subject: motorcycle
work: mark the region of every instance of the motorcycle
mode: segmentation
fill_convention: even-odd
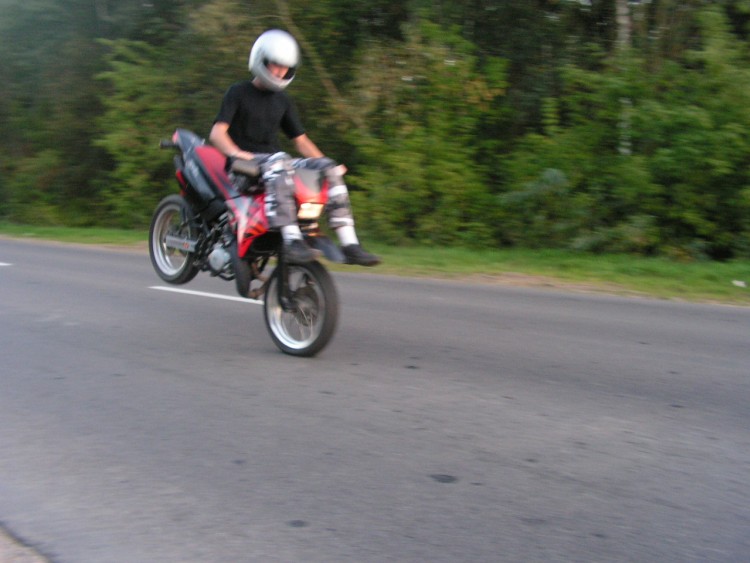
[[[339,302],[336,288],[328,270],[318,260],[305,264],[291,264],[286,261],[280,232],[269,229],[259,168],[257,162],[235,160],[227,171],[225,156],[190,130],[177,129],[170,140],[160,142],[161,148],[175,149],[174,165],[180,193],[165,196],[156,207],[149,230],[149,251],[152,264],[159,277],[167,283],[178,285],[187,283],[203,270],[223,280],[234,281],[238,293],[243,297],[263,300],[265,324],[275,345],[283,352],[294,356],[309,357],[321,351],[331,340],[338,322]],[[290,172],[295,188],[299,226],[307,243],[333,262],[344,262],[343,252],[321,231],[318,221],[327,201],[328,181],[324,172],[300,167]]]

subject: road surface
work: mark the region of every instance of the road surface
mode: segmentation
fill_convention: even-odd
[[[750,309],[346,273],[334,274],[343,301],[339,329],[330,346],[312,360],[281,355],[267,335],[259,304],[232,300],[234,286],[203,274],[184,288],[210,295],[189,295],[164,290],[145,254],[0,239],[0,527],[45,559],[65,563],[262,561],[309,562],[747,561],[750,541]]]

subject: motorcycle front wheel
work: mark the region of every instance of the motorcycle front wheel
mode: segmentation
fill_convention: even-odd
[[[159,277],[170,284],[183,284],[188,282],[196,276],[200,269],[195,264],[195,254],[189,250],[191,242],[196,240],[198,232],[192,211],[185,199],[178,195],[171,195],[164,198],[157,207],[152,219],[149,235],[149,251],[152,264]]]
[[[264,306],[264,314],[266,325],[273,341],[280,350],[293,356],[308,357],[315,355],[327,345],[334,333],[337,325],[339,308],[337,291],[329,272],[318,261],[301,265],[290,265],[286,266],[288,290],[286,294],[288,301],[287,308],[283,306],[279,290],[281,268],[276,268],[271,277],[265,293]]]

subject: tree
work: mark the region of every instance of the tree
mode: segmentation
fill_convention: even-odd
[[[504,238],[519,243],[554,244],[585,249],[668,254],[681,257],[728,257],[747,254],[750,139],[747,132],[750,127],[750,77],[745,52],[731,34],[724,12],[711,6],[699,12],[696,20],[702,43],[694,50],[686,51],[683,61],[666,61],[657,66],[626,51],[611,59],[603,71],[593,72],[571,65],[564,73],[564,86],[554,127],[543,135],[528,134],[506,160],[509,190],[501,198],[508,230]],[[621,151],[622,99],[632,100],[630,126],[632,151]],[[524,232],[523,238],[514,237],[515,232]]]
[[[65,10],[58,2],[51,0],[36,0],[30,3],[6,0],[0,32],[3,73],[10,80],[3,80],[0,93],[0,112],[6,125],[0,146],[6,156],[2,169],[3,176],[8,178],[5,189],[6,214],[20,220],[27,200],[44,201],[45,212],[38,214],[39,220],[65,222],[66,212],[74,208],[76,201],[85,202],[88,195],[89,180],[95,173],[96,159],[89,154],[90,118],[97,108],[96,95],[90,79],[95,69],[98,53],[96,46],[86,39],[87,30],[92,27],[93,19],[83,2],[72,2]],[[29,174],[36,169],[37,175]]]
[[[676,69],[673,63],[662,68],[653,97],[636,116],[640,133],[636,141],[649,159],[654,180],[664,187],[664,240],[686,251],[721,258],[748,254],[750,238],[750,203],[748,199],[750,182],[750,77],[748,53],[732,34],[728,18],[722,9],[712,6],[699,11],[697,21],[702,45],[685,53],[685,65]]]
[[[394,241],[412,238],[421,242],[487,245],[492,239],[491,219],[493,212],[491,197],[475,159],[476,146],[475,135],[482,117],[489,111],[494,98],[502,94],[504,85],[504,63],[497,59],[486,62],[484,74],[478,70],[478,61],[471,44],[461,38],[455,30],[447,31],[422,19],[405,29],[405,44],[396,46],[376,45],[366,52],[353,86],[350,106],[357,109],[361,121],[369,124],[368,134],[357,136],[366,163],[352,181],[363,192],[354,194],[355,205],[365,225]]]
[[[98,76],[100,80],[108,82],[111,86],[103,97],[105,109],[98,122],[102,133],[95,143],[106,150],[113,158],[115,166],[110,175],[108,187],[101,195],[116,223],[123,227],[143,227],[159,199],[167,192],[171,163],[169,159],[159,157],[158,146],[160,139],[167,138],[176,127],[181,125],[180,106],[174,102],[178,97],[180,77],[172,73],[173,62],[170,50],[135,41],[119,40],[105,43],[111,49],[107,57],[109,69]]]

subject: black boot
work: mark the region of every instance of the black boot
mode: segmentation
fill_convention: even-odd
[[[310,248],[302,239],[295,239],[290,241],[285,241],[283,250],[287,263],[292,264],[303,264],[313,262],[323,255],[321,251]]]
[[[364,250],[360,244],[353,244],[351,245],[343,246],[342,250],[345,256],[347,264],[366,266],[374,266],[380,263],[381,261],[379,257]]]

